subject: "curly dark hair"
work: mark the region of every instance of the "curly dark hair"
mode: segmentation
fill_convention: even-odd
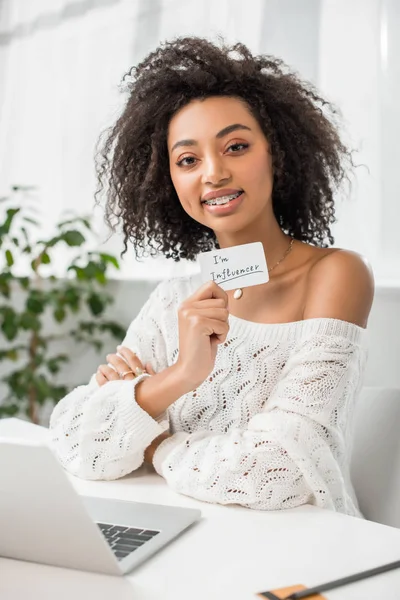
[[[296,239],[322,247],[335,243],[329,226],[335,222],[334,194],[353,165],[351,153],[340,139],[338,132],[338,109],[323,99],[312,84],[305,82],[281,60],[267,55],[253,56],[248,48],[240,42],[228,47],[220,36],[220,47],[205,39],[194,37],[180,37],[164,43],[122,77],[130,96],[116,124],[101,134],[97,148],[96,163],[98,182],[95,198],[107,190],[106,221],[114,231],[121,220],[124,236],[124,255],[129,241],[133,242],[137,256],[161,253],[169,258],[194,260],[199,253],[219,247],[214,232],[190,217],[182,207],[170,178],[167,139],[169,123],[175,113],[193,100],[219,96],[235,97],[245,101],[268,141],[271,149],[274,176],[272,198],[274,214],[282,230]]]

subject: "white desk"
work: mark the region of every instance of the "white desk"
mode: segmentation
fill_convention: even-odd
[[[131,475],[113,482],[88,482],[69,476],[78,492],[83,494],[174,505],[198,507],[202,510],[203,519],[125,578],[111,577],[0,558],[0,600],[7,600],[92,600],[256,600],[255,592],[300,583],[310,586],[388,562],[400,559],[400,530],[308,506],[285,511],[269,512],[253,511],[242,507],[210,505],[179,495],[168,489],[163,480],[146,466]],[[400,569],[326,593],[327,600],[400,600]]]

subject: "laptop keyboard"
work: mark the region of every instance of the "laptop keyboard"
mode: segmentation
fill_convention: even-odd
[[[150,540],[160,533],[159,531],[144,529],[133,528],[117,525],[102,523],[97,523],[108,543],[118,560],[121,560]]]

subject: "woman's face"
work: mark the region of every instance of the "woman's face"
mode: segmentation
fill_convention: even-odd
[[[190,217],[213,230],[218,234],[232,234],[263,225],[272,211],[271,202],[273,176],[271,156],[268,143],[258,123],[251,114],[245,102],[233,97],[210,97],[203,101],[195,100],[191,102],[172,117],[168,132],[168,147],[171,179],[183,208]],[[204,196],[216,191],[220,204],[209,205],[204,202]],[[240,197],[232,198],[241,192]]]

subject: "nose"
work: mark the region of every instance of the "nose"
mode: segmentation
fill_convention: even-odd
[[[222,158],[218,156],[210,156],[203,160],[204,168],[202,178],[202,183],[205,185],[218,185],[222,182],[230,181],[231,174],[227,168],[226,164]]]

